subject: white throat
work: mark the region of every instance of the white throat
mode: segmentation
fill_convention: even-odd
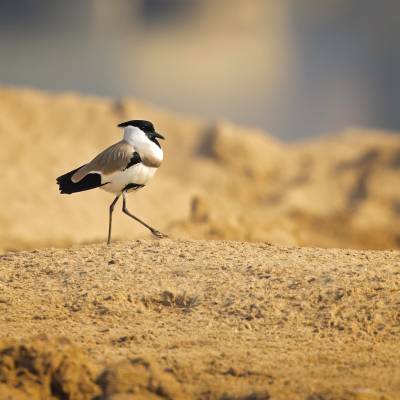
[[[140,129],[136,127],[132,126],[128,126],[124,128],[124,140],[133,146],[139,154],[142,159],[146,159],[150,158],[159,163],[161,163],[163,159],[163,153],[162,149],[149,139],[144,132]]]

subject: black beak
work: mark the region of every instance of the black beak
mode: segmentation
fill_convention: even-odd
[[[160,134],[156,132],[153,133],[155,137],[160,139],[165,140],[164,136],[163,136]]]

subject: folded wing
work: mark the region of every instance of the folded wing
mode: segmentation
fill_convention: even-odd
[[[72,175],[71,180],[73,183],[77,183],[86,177],[89,173],[97,173],[103,175],[108,175],[118,171],[121,171],[127,168],[132,159],[138,156],[133,146],[125,141],[121,141],[106,149],[98,155],[91,161],[80,168]]]

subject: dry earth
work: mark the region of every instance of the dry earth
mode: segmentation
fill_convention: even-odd
[[[32,90],[6,88],[0,89],[0,163],[2,186],[0,193],[0,270],[0,399],[194,399],[227,400],[295,399],[310,400],[391,400],[400,399],[400,280],[400,254],[397,250],[379,251],[279,247],[272,245],[383,249],[400,249],[400,135],[354,128],[342,133],[293,144],[282,143],[263,132],[222,122],[206,123],[171,113],[128,99],[115,101],[72,94],[54,95]],[[132,118],[150,119],[165,136],[165,160],[155,179],[141,193],[129,199],[129,208],[155,227],[169,234],[173,239],[158,241],[132,239],[147,235],[140,226],[118,213],[115,218],[114,238],[131,239],[108,246],[92,243],[104,241],[110,197],[98,190],[67,197],[58,194],[55,177],[83,163],[120,138],[116,123]],[[248,242],[210,241],[186,241],[181,239],[234,239]],[[49,246],[66,247],[84,243],[93,244],[66,249],[36,249]],[[19,248],[35,250],[5,253]]]
[[[0,168],[1,172],[0,211],[0,251],[100,242],[106,235],[108,208],[112,198],[98,190],[71,196],[59,196],[55,182],[56,177],[86,162],[103,149],[120,139],[121,131],[116,128],[117,123],[129,119],[150,119],[165,136],[165,161],[156,176],[146,188],[128,201],[130,209],[161,230],[176,238],[215,239],[231,239],[245,241],[267,241],[275,244],[370,249],[400,248],[400,135],[385,132],[354,128],[343,133],[294,144],[285,144],[258,130],[234,126],[225,122],[206,123],[161,110],[153,106],[128,99],[116,101],[68,93],[57,95],[31,90],[1,88],[0,93]],[[122,239],[144,237],[148,234],[128,218],[117,214],[114,229],[115,237]]]
[[[67,249],[47,249],[4,254],[0,259],[0,399],[7,399],[204,399],[377,400],[400,398],[400,253],[396,251],[371,251],[278,247],[263,243],[244,243],[229,241],[188,241],[167,239],[162,241],[138,240],[105,245],[89,245]]]

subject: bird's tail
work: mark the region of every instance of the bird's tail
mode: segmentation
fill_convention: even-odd
[[[101,176],[96,173],[91,173],[85,176],[83,179],[76,183],[72,182],[71,178],[76,171],[77,171],[84,166],[82,166],[61,176],[56,179],[57,184],[59,185],[59,189],[61,194],[70,194],[74,193],[93,189],[102,186],[101,180]]]

